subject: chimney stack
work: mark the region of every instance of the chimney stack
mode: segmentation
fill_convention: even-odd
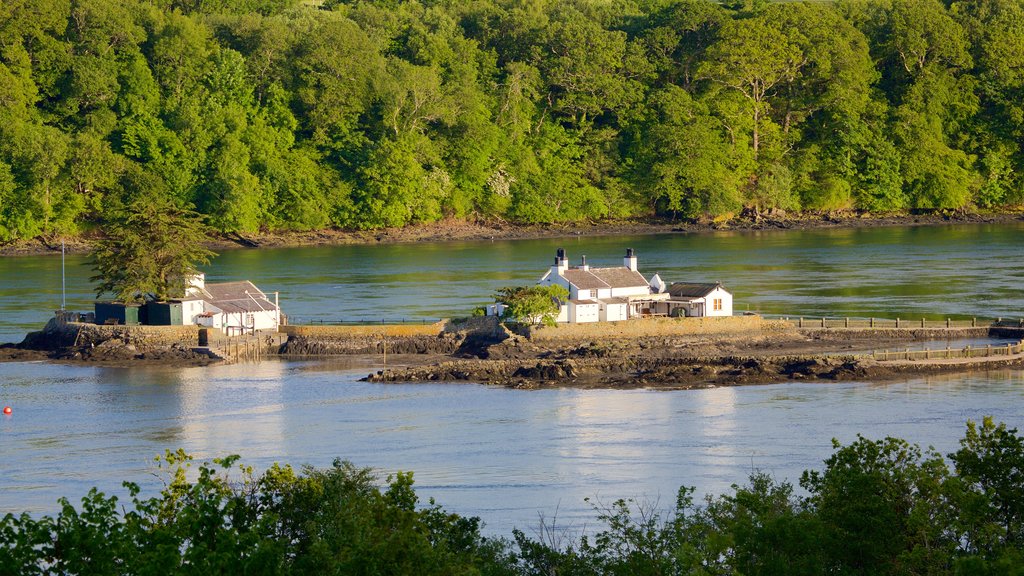
[[[632,271],[638,271],[638,265],[637,258],[633,249],[631,248],[627,248],[625,257],[624,258],[624,267]]]
[[[551,269],[552,273],[552,276],[561,276],[564,271],[568,269],[568,266],[564,248],[558,248],[556,252],[555,262]]]
[[[585,271],[589,271],[589,267],[586,262],[586,257],[584,254],[582,257],[580,269]]]

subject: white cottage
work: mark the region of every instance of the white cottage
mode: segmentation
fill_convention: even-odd
[[[733,296],[719,283],[674,283],[668,287],[670,316],[703,317],[731,316],[733,312]]]
[[[648,281],[638,270],[638,258],[632,248],[627,250],[621,267],[589,267],[585,255],[578,266],[569,267],[564,249],[558,249],[553,264],[537,283],[543,286],[560,285],[570,293],[567,301],[562,303],[556,321],[563,323],[611,322],[650,316],[732,316],[732,295],[719,284],[676,283],[668,286],[657,273]],[[485,308],[487,315],[501,315],[505,305],[496,303]]]
[[[538,283],[545,286],[560,285],[569,291],[569,300],[564,304],[557,320],[571,323],[624,320],[647,315],[667,315],[669,311],[667,303],[668,294],[663,293],[664,284],[657,275],[649,282],[638,270],[638,258],[631,247],[626,252],[622,267],[590,267],[584,255],[579,266],[569,267],[564,249],[557,249],[554,263]]]
[[[193,280],[182,303],[184,322],[218,329],[229,335],[250,333],[261,330],[277,330],[281,322],[281,312],[276,296],[274,303],[250,281],[243,281],[216,283],[205,283],[205,275],[199,274]],[[201,309],[192,303],[202,303]],[[185,314],[186,309],[191,313]]]

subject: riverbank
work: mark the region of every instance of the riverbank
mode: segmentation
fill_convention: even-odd
[[[724,221],[655,219],[536,225],[518,225],[502,221],[473,221],[449,220],[400,228],[390,228],[375,230],[355,230],[277,231],[214,238],[207,245],[215,251],[238,249],[371,244],[392,244],[426,242],[530,239],[593,236],[613,236],[734,231],[823,229],[832,228],[863,228],[905,226],[934,226],[964,224],[1000,224],[1024,222],[1024,212],[1015,211],[989,214],[907,214],[882,216],[856,213],[826,214],[791,214],[779,212],[759,217],[743,216]],[[0,256],[59,254],[61,250],[61,239],[40,238],[0,246]],[[63,239],[67,253],[87,253],[97,236],[90,234]]]

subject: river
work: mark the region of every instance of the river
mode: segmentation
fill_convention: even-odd
[[[414,470],[420,496],[433,498],[452,511],[481,516],[494,534],[535,527],[539,513],[578,528],[595,520],[583,498],[647,497],[670,504],[679,485],[695,485],[700,493],[720,493],[758,468],[795,482],[803,469],[816,468],[831,452],[832,437],[848,443],[860,433],[873,437],[896,435],[947,452],[955,450],[966,420],[992,415],[1012,426],[1024,426],[1023,371],[999,371],[893,383],[793,384],[676,392],[565,390],[515,391],[468,384],[370,384],[357,381],[366,371],[328,363],[270,361],[255,365],[116,369],[32,363],[0,364],[0,404],[11,405],[15,413],[0,420],[0,511],[56,512],[58,496],[81,497],[91,486],[122,495],[121,480],[141,482],[151,494],[160,484],[151,473],[153,456],[180,447],[203,459],[236,453],[260,469],[275,461],[326,466],[337,456],[381,471]],[[643,274],[659,273],[666,281],[721,281],[735,293],[736,309],[797,316],[1014,317],[1024,316],[1024,225],[972,226],[728,233],[250,250],[225,251],[208,269],[209,281],[250,278],[267,291],[279,291],[285,312],[301,320],[378,319],[420,321],[466,314],[501,286],[531,282],[543,273],[558,247],[566,248],[572,263],[585,254],[592,265],[618,265],[626,246],[636,248]],[[61,301],[59,257],[0,258],[0,341],[13,340],[44,323]],[[87,310],[91,302],[88,268],[78,256],[67,258],[67,308]]]

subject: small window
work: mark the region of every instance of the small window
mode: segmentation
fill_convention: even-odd
[[[592,298],[596,298],[597,296],[597,290],[590,290],[590,297]]]
[[[716,311],[721,311],[723,306],[721,298],[715,298],[717,299],[713,299],[713,310]]]

